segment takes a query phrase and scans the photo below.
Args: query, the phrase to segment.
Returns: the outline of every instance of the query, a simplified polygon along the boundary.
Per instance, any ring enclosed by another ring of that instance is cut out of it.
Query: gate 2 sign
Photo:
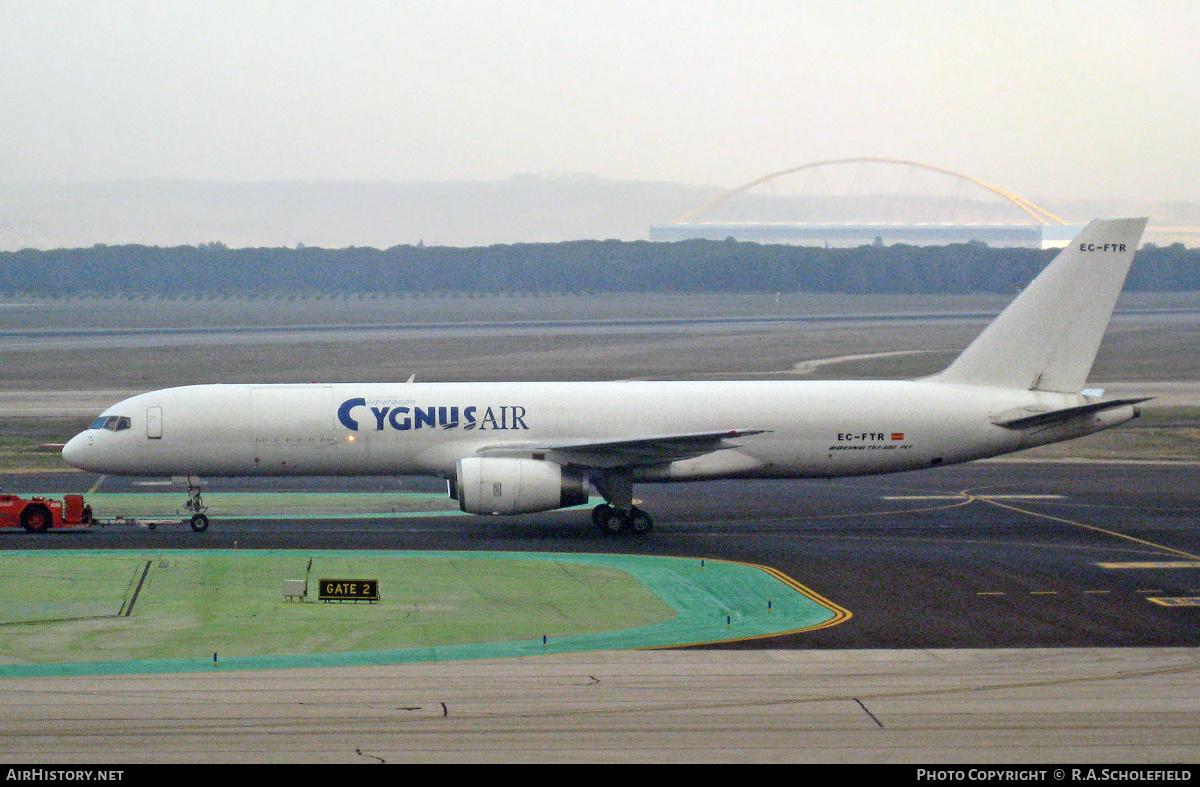
[[[320,579],[318,598],[323,601],[379,601],[379,584],[377,579]]]

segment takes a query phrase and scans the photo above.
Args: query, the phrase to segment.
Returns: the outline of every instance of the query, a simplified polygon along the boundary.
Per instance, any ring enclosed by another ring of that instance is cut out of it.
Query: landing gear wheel
[[[626,526],[626,515],[619,510],[608,505],[599,505],[593,511],[593,520],[602,531],[610,535],[616,535],[622,532]]]
[[[627,518],[627,527],[632,534],[639,535],[644,535],[650,532],[653,527],[653,520],[647,513],[635,507],[631,509]]]
[[[44,532],[50,527],[52,519],[49,510],[39,504],[25,508],[20,517],[20,524],[27,532]]]
[[[196,514],[191,517],[190,524],[192,530],[196,532],[203,532],[208,528],[209,522],[208,518],[203,514]]]

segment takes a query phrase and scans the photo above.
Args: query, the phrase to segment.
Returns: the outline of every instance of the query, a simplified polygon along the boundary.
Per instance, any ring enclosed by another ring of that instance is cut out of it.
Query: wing
[[[476,455],[490,457],[511,457],[540,459],[566,465],[570,464],[596,468],[610,468],[652,465],[691,458],[739,446],[731,440],[741,437],[764,433],[769,430],[755,429],[733,429],[715,432],[690,433],[598,441],[585,440],[538,443],[509,443],[481,447]]]

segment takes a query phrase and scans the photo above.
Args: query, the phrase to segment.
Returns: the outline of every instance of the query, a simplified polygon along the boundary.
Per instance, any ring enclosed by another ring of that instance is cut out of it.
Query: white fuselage
[[[1083,435],[1129,420],[1136,412],[1128,406],[1082,416],[1039,430],[1013,430],[992,422],[1003,413],[1062,409],[1086,403],[1084,396],[924,381],[737,382],[442,383],[290,385],[198,385],[159,390],[123,400],[104,413],[130,419],[122,429],[91,428],[70,440],[63,455],[74,466],[100,473],[169,476],[412,475],[453,476],[457,460],[500,447],[535,446],[564,441],[601,441],[726,430],[763,430],[728,441],[731,446],[695,457],[633,467],[635,481],[663,481],[737,477],[825,477],[897,472],[978,459]]]

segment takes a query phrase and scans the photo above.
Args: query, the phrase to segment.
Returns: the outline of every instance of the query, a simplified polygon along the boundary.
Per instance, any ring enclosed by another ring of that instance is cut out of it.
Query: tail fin
[[[1071,393],[1078,393],[1084,385],[1146,225],[1147,218],[1093,220],[966,349],[949,367],[931,379],[943,382]]]

